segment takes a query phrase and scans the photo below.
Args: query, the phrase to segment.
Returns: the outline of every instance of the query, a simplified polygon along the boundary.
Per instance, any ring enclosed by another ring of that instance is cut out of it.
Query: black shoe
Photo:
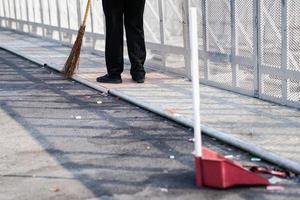
[[[145,77],[132,77],[132,80],[138,83],[144,83],[145,81]]]
[[[122,83],[122,79],[120,78],[113,78],[111,77],[107,74],[103,76],[97,78],[96,81],[102,83],[107,83],[118,84]]]

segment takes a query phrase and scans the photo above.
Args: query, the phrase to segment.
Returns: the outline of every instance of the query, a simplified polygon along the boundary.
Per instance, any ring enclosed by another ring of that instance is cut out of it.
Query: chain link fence
[[[145,23],[145,30],[148,52],[147,65],[160,70],[173,72],[190,78],[189,61],[188,7],[193,6],[198,6],[199,22],[199,43],[201,79],[202,83],[209,85],[293,107],[300,108],[300,0],[294,0],[153,0],[146,0]],[[7,28],[58,41],[70,46],[75,39],[85,5],[86,0],[0,0],[0,27]],[[105,28],[101,0],[94,0],[83,46],[96,53],[103,53],[104,49]]]

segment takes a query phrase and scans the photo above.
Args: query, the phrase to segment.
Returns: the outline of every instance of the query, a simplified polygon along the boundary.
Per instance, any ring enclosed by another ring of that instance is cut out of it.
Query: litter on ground
[[[81,116],[77,116],[76,115],[75,119],[79,120],[83,118]]]
[[[253,157],[252,156],[251,161],[256,162],[260,162],[261,160],[261,158]]]

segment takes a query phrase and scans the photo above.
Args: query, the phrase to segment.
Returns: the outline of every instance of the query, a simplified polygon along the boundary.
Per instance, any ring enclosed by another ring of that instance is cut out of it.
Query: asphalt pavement
[[[192,130],[175,123],[123,101],[116,97],[107,95],[65,78],[50,69],[40,66],[0,49],[0,188],[0,200],[18,199],[164,199],[299,199],[300,193],[299,184],[294,176],[292,180],[286,179],[279,179],[273,190],[268,190],[264,187],[242,187],[225,190],[219,190],[204,188],[198,189],[194,183],[194,166],[192,152],[193,148],[192,137]],[[204,137],[204,145],[224,155],[229,155],[244,165],[255,165],[275,167],[263,161],[251,162],[252,155],[222,143],[213,138]]]

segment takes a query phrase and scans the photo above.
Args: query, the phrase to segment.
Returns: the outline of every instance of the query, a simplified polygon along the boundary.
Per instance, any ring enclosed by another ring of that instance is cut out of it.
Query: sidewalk
[[[251,152],[295,172],[300,173],[300,141],[300,111],[249,97],[222,90],[212,87],[201,85],[201,115],[205,133]],[[128,70],[129,66],[127,66],[123,77],[124,84],[120,85],[99,84],[94,81],[96,77],[105,73],[105,63],[103,57],[83,52],[81,59],[81,63],[79,73],[73,78],[83,83],[104,92],[109,92],[143,107],[188,126],[192,126],[192,102],[191,83],[188,81],[175,75],[152,70],[148,70],[147,80],[145,84],[136,84],[131,81]],[[41,39],[0,29],[0,46],[14,52],[40,64],[46,64],[52,68],[60,70],[64,64],[67,56],[69,52],[69,48],[62,46],[58,43],[46,41]]]

